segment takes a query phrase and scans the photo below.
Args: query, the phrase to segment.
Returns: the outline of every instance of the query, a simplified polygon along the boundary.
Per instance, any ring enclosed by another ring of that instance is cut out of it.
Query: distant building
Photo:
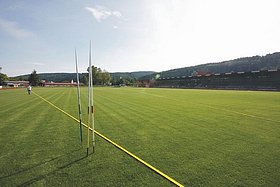
[[[29,85],[29,81],[4,81],[4,85],[5,85],[9,87],[27,87]]]
[[[138,80],[137,83],[137,87],[146,87],[147,88],[154,87],[154,85],[156,81],[154,80],[144,79],[146,80]]]
[[[46,87],[50,87],[65,86],[77,86],[77,83],[72,80],[71,83],[67,82],[63,82],[57,83],[59,82],[54,82],[50,81],[52,82],[48,82],[44,80],[40,82],[39,85],[40,86]],[[80,86],[82,86],[85,84],[81,83],[80,82]]]

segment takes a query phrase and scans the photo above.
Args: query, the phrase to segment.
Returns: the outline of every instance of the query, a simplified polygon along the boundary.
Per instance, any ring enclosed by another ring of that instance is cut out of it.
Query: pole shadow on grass
[[[74,155],[76,152],[80,152],[82,149],[83,148],[79,148],[58,156],[48,159],[45,161],[39,163],[27,168],[25,168],[16,172],[4,176],[0,176],[0,181],[10,177],[16,176],[29,171],[38,167],[42,166],[42,165],[50,163],[54,161],[70,155]],[[73,161],[62,166],[58,167],[54,170],[53,171],[48,173],[44,175],[39,175],[39,176],[24,183],[17,186],[24,186],[29,185],[46,177],[46,176],[51,174],[57,171],[61,170],[70,166],[86,158],[86,156],[82,156],[81,158],[76,159]]]
[[[82,160],[86,158],[87,158],[86,154],[85,156],[82,156],[82,157],[75,160],[73,160],[73,161],[59,167],[58,167],[52,171],[47,173],[43,175],[40,175],[34,178],[19,185],[16,186],[20,187],[24,186],[28,186],[47,177],[51,175],[56,173],[57,172],[66,168],[72,165],[73,164],[77,163]]]

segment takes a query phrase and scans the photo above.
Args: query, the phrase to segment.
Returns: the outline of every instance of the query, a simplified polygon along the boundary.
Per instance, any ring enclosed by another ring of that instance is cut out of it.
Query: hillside
[[[51,81],[56,82],[62,82],[66,81],[70,82],[71,80],[75,80],[76,82],[76,73],[40,73],[38,74],[40,79],[43,80]],[[13,79],[20,80],[28,80],[29,74],[27,75],[23,75],[15,77],[11,78]]]
[[[124,78],[133,79],[137,79],[141,77],[143,77],[149,75],[155,74],[157,72],[151,71],[139,71],[135,72],[118,72],[110,73],[113,79],[116,78],[120,78],[120,77]]]
[[[160,73],[161,77],[170,77],[185,76],[189,76],[200,73],[203,74],[207,73],[211,74],[216,73],[237,72],[245,72],[261,70],[280,69],[280,52],[277,52],[272,54],[268,54],[264,56],[257,56],[241,58],[236,59],[217,63],[211,63],[205,64],[189,67],[181,68],[165,71],[164,71]],[[149,76],[147,77],[141,77],[146,80]]]
[[[40,73],[38,74],[41,80],[46,80],[56,82],[62,82],[66,81],[69,82],[72,80],[76,81],[76,73]],[[150,71],[138,71],[136,72],[120,72],[110,73],[111,76],[113,80],[116,79],[120,79],[120,77],[124,79],[133,80],[135,80],[141,77],[154,74],[156,72]],[[29,75],[20,75],[22,76],[12,77],[13,80],[28,80]],[[84,75],[86,75],[86,73],[81,74]],[[80,78],[82,77],[81,75]]]
[[[217,73],[238,72],[245,72],[263,70],[280,69],[280,51],[272,54],[268,54],[264,56],[257,56],[240,58],[232,60],[225,61],[217,63],[210,63],[194,66],[188,67],[169,70],[158,73],[151,71],[124,72],[118,72],[110,73],[113,82],[117,82],[120,78],[128,80],[129,82],[133,82],[138,79],[153,79],[159,73],[161,78],[168,77],[189,76],[199,74],[213,74]],[[41,73],[39,75],[40,79],[57,82],[76,80],[76,73]],[[13,79],[18,80],[27,80],[29,75],[23,75],[21,76],[13,77]]]

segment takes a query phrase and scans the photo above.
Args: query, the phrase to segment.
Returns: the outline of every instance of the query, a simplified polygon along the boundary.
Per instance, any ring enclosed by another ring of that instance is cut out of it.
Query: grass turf
[[[209,90],[192,90],[116,88],[96,88],[94,92],[96,109],[95,122],[97,130],[123,146],[160,170],[187,186],[279,186],[280,170],[280,92],[217,91]],[[0,186],[37,185],[48,186],[67,185],[94,186],[172,186],[172,184],[131,158],[102,139],[97,137],[97,145],[95,154],[85,157],[86,150],[79,145],[79,128],[75,122],[33,94],[28,96],[23,89],[0,91],[0,149]],[[76,88],[35,88],[34,91],[77,118]],[[82,95],[83,121],[87,122],[87,88],[82,88]],[[87,133],[84,128],[84,138]]]

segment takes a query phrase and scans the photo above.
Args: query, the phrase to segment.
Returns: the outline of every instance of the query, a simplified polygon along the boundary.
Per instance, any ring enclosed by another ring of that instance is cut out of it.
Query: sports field
[[[280,186],[280,92],[226,91],[200,90],[127,88],[94,88],[95,106],[95,122],[96,130],[122,146],[145,161],[185,186]],[[29,96],[24,88],[12,90],[0,90],[0,186],[170,186],[175,185],[100,137],[96,136],[96,152],[86,157],[86,140],[81,148],[79,137],[79,124],[33,93]],[[76,88],[33,88],[34,92],[78,119]],[[83,121],[87,124],[87,88],[82,88],[82,95]],[[84,137],[86,137],[86,129],[84,128]]]

